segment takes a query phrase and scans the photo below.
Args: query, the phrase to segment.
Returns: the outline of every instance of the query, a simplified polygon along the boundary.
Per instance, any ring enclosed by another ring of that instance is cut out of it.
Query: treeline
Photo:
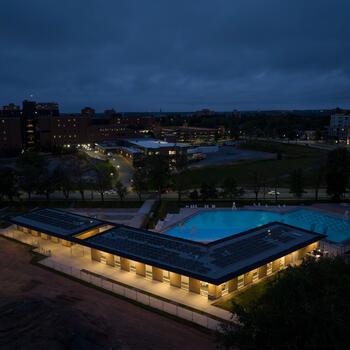
[[[199,189],[194,189],[191,177],[191,171],[187,169],[187,164],[184,162],[181,167],[171,170],[168,159],[163,157],[152,157],[144,159],[139,165],[133,177],[133,190],[141,197],[142,193],[150,190],[154,190],[158,192],[158,198],[160,199],[162,193],[169,189],[177,193],[179,202],[185,195],[194,201],[220,198],[233,200],[234,199],[239,199],[244,195],[245,191],[252,191],[255,195],[257,201],[261,195],[264,200],[267,193],[267,188],[273,188],[272,194],[277,201],[279,195],[278,190],[282,181],[282,177],[278,177],[267,179],[264,173],[263,167],[258,167],[247,176],[245,187],[239,186],[237,181],[232,177],[223,178],[214,183],[206,181],[205,175]],[[335,201],[341,200],[347,192],[349,187],[350,169],[350,153],[344,148],[337,148],[329,153],[326,161],[318,164],[310,170],[312,178],[313,187],[315,192],[315,200],[318,200],[320,190],[326,184],[327,192]],[[287,180],[290,192],[298,199],[302,198],[305,192],[306,180],[306,175],[302,169],[295,169],[289,176]]]
[[[78,153],[63,159],[49,161],[48,157],[35,152],[23,152],[17,159],[13,167],[8,166],[0,168],[0,199],[6,198],[11,201],[16,198],[20,198],[23,193],[27,194],[27,199],[31,199],[33,194],[44,195],[48,201],[52,193],[58,191],[62,192],[65,199],[69,199],[70,195],[74,190],[80,193],[82,200],[85,200],[85,191],[98,191],[103,201],[104,193],[115,185],[118,177],[118,170],[108,162],[98,163],[93,163],[88,157],[83,154]]]
[[[233,138],[237,138],[242,135],[249,136],[249,135],[261,137],[275,137],[279,138],[286,137],[293,139],[297,138],[301,131],[310,130],[315,130],[317,139],[326,136],[324,127],[329,126],[329,115],[308,114],[306,115],[295,114],[291,112],[266,112],[246,113],[242,112],[241,114],[216,114],[213,116],[185,116],[174,114],[161,119],[162,125],[175,126],[181,125],[186,121],[190,126],[214,128],[221,125],[225,127],[227,131]]]

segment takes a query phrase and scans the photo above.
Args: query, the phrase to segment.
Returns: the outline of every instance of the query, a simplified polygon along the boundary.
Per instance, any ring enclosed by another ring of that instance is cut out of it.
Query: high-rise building
[[[50,103],[45,102],[41,102],[36,104],[36,109],[38,116],[44,115],[45,116],[59,116],[59,107],[57,103],[49,102]]]
[[[37,129],[37,122],[38,118],[36,108],[36,101],[30,101],[24,100],[22,104],[22,129],[24,140],[24,147],[30,149],[34,148],[36,145],[38,140]]]
[[[13,104],[9,104],[8,106],[3,106],[3,108],[0,112],[0,155],[7,156],[11,156],[17,154],[21,150],[23,146],[22,135],[22,128],[20,107]]]

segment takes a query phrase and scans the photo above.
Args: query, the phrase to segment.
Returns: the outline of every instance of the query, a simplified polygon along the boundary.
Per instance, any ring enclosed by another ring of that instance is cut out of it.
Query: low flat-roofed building
[[[169,157],[175,156],[179,154],[185,154],[186,156],[188,145],[186,144],[168,142],[160,140],[154,139],[127,139],[125,141],[126,145],[140,150],[145,155],[160,155],[171,156]]]
[[[108,252],[175,272],[213,284],[220,284],[269,262],[284,256],[321,239],[323,235],[303,230],[281,223],[273,223],[206,244],[157,233],[120,225],[89,238],[85,242],[95,249],[104,250]]]
[[[283,223],[271,223],[257,228],[208,243],[197,242],[167,235],[112,223],[53,209],[38,209],[7,219],[14,224],[16,229],[47,239],[51,236],[61,238],[62,244],[68,246],[75,244],[91,248],[91,259],[124,270],[158,281],[168,283],[172,286],[184,289],[191,292],[204,295],[211,299],[216,299],[228,293],[236,291],[304,258],[308,252],[312,251],[318,246],[318,242],[327,236],[287,225]]]
[[[79,215],[64,211],[53,209],[35,209],[28,212],[9,218],[9,221],[16,225],[15,228],[25,232],[31,233],[34,236],[40,236],[47,239],[47,236],[51,236],[67,240],[71,237],[87,233],[87,232],[100,233],[99,228],[105,226],[104,222],[96,219]]]

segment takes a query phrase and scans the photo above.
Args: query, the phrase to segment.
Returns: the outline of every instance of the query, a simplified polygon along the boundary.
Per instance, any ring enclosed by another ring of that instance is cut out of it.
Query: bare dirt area
[[[134,305],[41,268],[30,263],[32,256],[27,247],[0,237],[0,349],[7,349],[148,349],[215,349],[214,337],[197,329]]]

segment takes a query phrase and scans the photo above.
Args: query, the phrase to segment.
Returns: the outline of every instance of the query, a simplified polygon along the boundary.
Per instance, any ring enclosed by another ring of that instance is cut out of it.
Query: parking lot
[[[276,158],[276,155],[271,153],[253,151],[238,149],[234,147],[230,146],[224,146],[219,148],[219,151],[214,153],[207,153],[206,158],[200,161],[192,164],[191,167],[219,164],[229,164],[237,161],[244,160],[256,160]]]

